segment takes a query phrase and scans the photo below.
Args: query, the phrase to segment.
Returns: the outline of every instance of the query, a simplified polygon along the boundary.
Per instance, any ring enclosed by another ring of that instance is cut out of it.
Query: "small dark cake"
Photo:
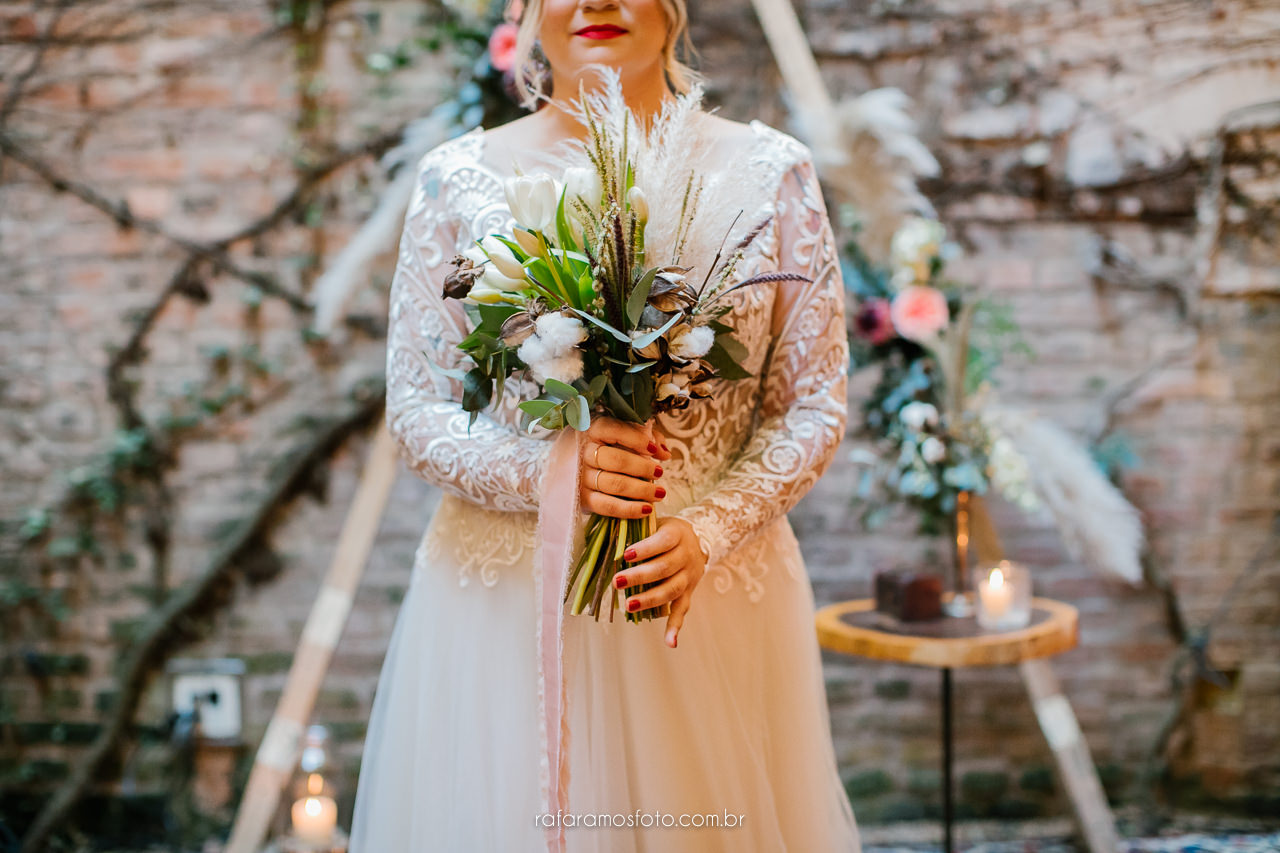
[[[902,621],[917,621],[939,618],[941,614],[942,579],[940,575],[909,569],[894,569],[875,573],[874,583],[876,611]]]

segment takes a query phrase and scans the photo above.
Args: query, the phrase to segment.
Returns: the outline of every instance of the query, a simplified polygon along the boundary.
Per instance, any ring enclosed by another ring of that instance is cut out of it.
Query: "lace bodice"
[[[708,578],[721,592],[733,584],[732,574],[711,572],[767,525],[791,509],[827,468],[845,432],[848,352],[844,318],[844,292],[834,239],[810,154],[798,140],[758,122],[751,123],[751,149],[719,167],[759,188],[760,209],[745,211],[744,222],[760,222],[771,211],[774,217],[737,270],[738,278],[773,269],[803,272],[813,282],[752,286],[730,294],[734,309],[725,317],[750,354],[743,365],[753,376],[742,380],[718,380],[714,396],[656,418],[674,457],[663,465],[667,497],[655,504],[658,517],[676,515],[691,522],[708,556]],[[497,583],[499,565],[510,565],[526,547],[532,553],[538,498],[553,434],[539,428],[533,435],[520,431],[518,403],[539,393],[535,383],[512,378],[499,408],[485,410],[467,433],[469,416],[461,407],[461,384],[433,367],[462,368],[470,365],[457,345],[470,329],[462,304],[441,297],[449,259],[490,232],[510,234],[513,226],[501,183],[506,176],[484,161],[485,135],[477,128],[428,152],[421,160],[405,220],[391,288],[387,361],[387,425],[402,458],[416,474],[473,507],[446,500],[439,512],[450,514],[449,527],[471,515],[476,536],[448,536],[464,584],[477,568],[485,584]],[[712,258],[686,258],[701,275]]]

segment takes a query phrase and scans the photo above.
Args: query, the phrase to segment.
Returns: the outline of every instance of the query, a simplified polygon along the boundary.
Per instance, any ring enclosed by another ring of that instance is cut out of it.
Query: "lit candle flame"
[[[989,584],[991,587],[998,588],[1002,586],[1004,581],[1002,569],[996,568],[991,571],[989,578]]]
[[[321,775],[317,773],[313,773],[308,775],[307,786],[307,790],[310,795],[320,795],[323,791],[323,779]]]
[[[322,807],[320,801],[313,797],[309,797],[305,802],[304,809],[308,815],[314,817],[320,814]]]

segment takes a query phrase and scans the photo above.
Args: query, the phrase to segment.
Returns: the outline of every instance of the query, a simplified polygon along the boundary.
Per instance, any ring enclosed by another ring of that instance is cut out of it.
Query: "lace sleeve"
[[[442,296],[443,279],[450,260],[460,247],[459,212],[451,209],[444,160],[438,148],[420,161],[399,244],[398,259],[391,286],[386,369],[387,392],[386,423],[400,455],[417,475],[448,492],[491,509],[535,512],[550,442],[530,436],[482,411],[468,432],[469,414],[461,407],[462,383],[433,368],[432,364],[447,369],[470,368],[470,359],[456,347],[470,330],[462,303]]]
[[[747,443],[708,494],[675,515],[692,523],[710,563],[717,562],[767,523],[789,511],[807,493],[829,465],[845,433],[848,416],[846,406],[849,354],[844,311],[844,289],[834,238],[811,157],[804,156],[784,175],[777,200],[780,270],[804,272],[813,281],[785,284],[778,289],[772,320],[773,349],[766,363],[758,422]]]

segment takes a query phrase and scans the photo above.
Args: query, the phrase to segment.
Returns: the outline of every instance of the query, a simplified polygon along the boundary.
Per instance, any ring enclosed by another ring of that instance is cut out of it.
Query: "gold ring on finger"
[[[593,459],[592,463],[593,467],[599,469],[598,456],[599,451],[601,447],[601,443],[596,443],[593,453]]]
[[[598,492],[600,491],[599,484],[600,475],[602,472],[600,468],[596,468],[595,473],[595,483],[594,490]]]

